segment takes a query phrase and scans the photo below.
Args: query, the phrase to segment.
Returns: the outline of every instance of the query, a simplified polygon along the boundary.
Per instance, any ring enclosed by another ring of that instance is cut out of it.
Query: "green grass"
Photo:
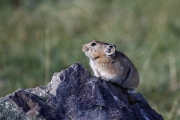
[[[22,1],[18,7],[13,6],[10,2],[11,0],[7,1],[2,1],[0,5],[0,96],[4,96],[14,91],[19,88],[25,89],[31,87],[35,87],[39,85],[46,84],[50,81],[52,74],[67,68],[72,64],[76,62],[81,62],[86,69],[90,70],[88,64],[88,60],[81,51],[81,47],[83,44],[95,39],[106,42],[116,44],[118,50],[122,51],[130,58],[137,68],[139,72],[141,80],[141,83],[138,90],[147,100],[150,104],[158,113],[162,114],[165,119],[170,120],[176,120],[180,119],[180,80],[179,82],[180,73],[180,54],[179,50],[180,46],[180,6],[180,0],[174,0],[170,1],[166,0],[153,0],[149,1],[141,0],[129,0],[99,1],[93,0],[87,1],[81,0],[69,1],[61,0],[57,1],[54,0],[50,1],[46,0],[37,2],[33,1]]]

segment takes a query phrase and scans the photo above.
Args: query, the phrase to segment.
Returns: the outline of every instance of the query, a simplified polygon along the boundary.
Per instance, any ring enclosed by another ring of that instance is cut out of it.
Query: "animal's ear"
[[[105,54],[109,56],[114,56],[115,55],[116,47],[114,44],[110,44],[106,46]]]

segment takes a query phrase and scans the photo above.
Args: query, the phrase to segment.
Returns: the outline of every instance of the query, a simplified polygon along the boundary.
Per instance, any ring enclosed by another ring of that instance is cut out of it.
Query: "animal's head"
[[[83,45],[82,48],[82,50],[86,55],[87,56],[91,59],[96,59],[102,57],[106,57],[104,56],[109,57],[114,57],[115,55],[116,50],[116,46],[114,44],[110,44],[102,42],[100,42],[95,40],[93,41]]]

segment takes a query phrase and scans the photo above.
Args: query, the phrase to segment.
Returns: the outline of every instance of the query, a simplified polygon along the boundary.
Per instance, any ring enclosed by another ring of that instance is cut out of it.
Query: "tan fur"
[[[97,41],[92,41],[82,46],[82,50],[90,60],[90,65],[93,70],[95,76],[107,81],[114,83],[126,89],[128,89],[129,92],[134,92],[137,87],[138,87],[139,83],[139,76],[137,71],[134,65],[133,64],[126,55],[121,52],[117,51],[116,52],[115,45]]]

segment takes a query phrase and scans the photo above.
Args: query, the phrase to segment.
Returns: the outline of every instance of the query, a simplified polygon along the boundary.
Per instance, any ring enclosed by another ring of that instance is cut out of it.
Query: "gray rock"
[[[147,101],[143,97],[140,93],[136,93],[128,94],[127,91],[113,84],[105,82],[100,80],[96,77],[90,75],[89,71],[85,70],[79,63],[75,63],[67,69],[53,75],[51,82],[46,86],[42,86],[34,88],[30,88],[25,90],[18,90],[11,94],[4,97],[0,99],[0,119],[3,120],[11,119],[24,120],[28,119],[29,120],[163,120],[163,117],[150,107]]]

